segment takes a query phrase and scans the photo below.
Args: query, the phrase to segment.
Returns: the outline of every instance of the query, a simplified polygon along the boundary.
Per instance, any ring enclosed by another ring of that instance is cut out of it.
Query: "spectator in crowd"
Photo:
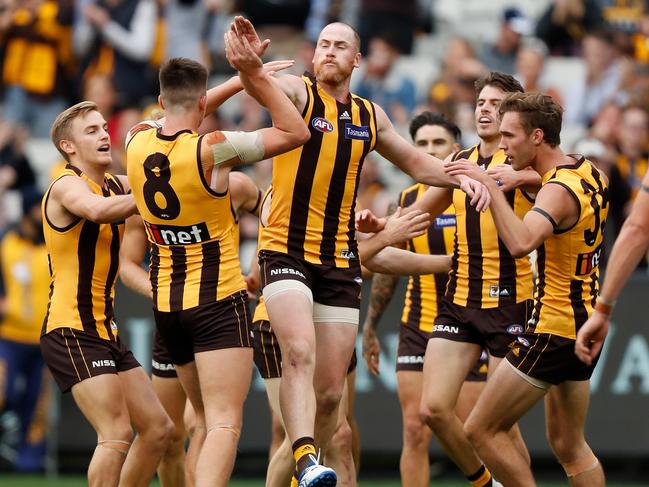
[[[165,59],[180,57],[188,58],[200,62],[206,66],[210,64],[209,54],[205,40],[208,18],[208,0],[161,0],[164,4],[164,15],[166,32],[165,43]]]
[[[95,73],[109,74],[113,77],[118,99],[117,104],[122,107],[136,105],[148,96],[153,96],[156,91],[153,82],[155,74],[149,61],[154,53],[157,23],[157,7],[154,0],[99,0],[95,1],[81,0],[78,4],[78,13],[74,28],[74,50],[81,61],[81,75],[85,77]]]
[[[366,70],[363,77],[354,90],[357,95],[372,100],[384,109],[389,117],[395,125],[399,126],[407,124],[416,103],[416,88],[414,83],[411,79],[394,69],[396,63],[400,56],[398,45],[394,35],[390,31],[371,38],[369,45],[369,51],[365,62]]]
[[[515,71],[516,58],[521,42],[522,37],[531,34],[532,30],[532,26],[530,20],[524,15],[522,11],[515,7],[510,7],[504,10],[500,27],[499,35],[494,44],[484,46],[478,56],[480,60],[489,70],[502,72],[513,75]]]
[[[582,39],[587,32],[602,28],[605,23],[597,0],[554,0],[538,21],[535,35],[544,41],[553,55],[569,56],[578,54]]]
[[[5,86],[4,101],[4,116],[10,122],[28,126],[35,137],[48,138],[50,125],[66,104],[65,93],[67,76],[71,74],[72,60],[70,47],[72,10],[64,1],[48,0],[4,0],[4,8],[0,13],[0,33],[3,39],[4,53],[2,64],[2,81]]]
[[[649,114],[643,105],[628,105],[623,109],[620,123],[617,132],[617,143],[614,148],[615,152],[615,160],[610,172],[609,197],[611,205],[609,217],[612,233],[617,236],[630,210],[631,205],[640,189],[642,179],[649,166]]]
[[[590,122],[607,102],[614,99],[621,84],[623,72],[623,64],[615,44],[612,30],[599,30],[587,33],[583,39],[583,56],[585,64],[585,73],[583,78],[576,80],[569,92],[565,108],[565,120],[566,124],[575,123],[586,124]]]
[[[43,471],[45,464],[45,439],[49,383],[40,351],[39,338],[47,307],[50,280],[47,255],[44,241],[40,205],[42,195],[33,190],[23,194],[23,214],[21,220],[5,234],[0,243],[0,416],[13,415],[18,421],[18,434],[13,443],[0,450],[6,452],[8,448],[14,451],[13,468],[18,471]]]
[[[474,82],[486,72],[486,68],[476,59],[474,50],[468,40],[462,37],[454,37],[449,40],[441,66],[441,72],[437,80],[433,82],[429,91],[429,101],[430,107],[434,107],[433,111],[442,113],[446,117],[453,120],[456,116],[456,105],[460,103],[470,103],[472,108],[475,101],[475,93]],[[471,125],[473,125],[473,116],[471,116]]]
[[[386,32],[390,31],[395,33],[395,40],[399,50],[403,54],[408,54],[412,52],[414,33],[418,18],[418,0],[360,0],[360,13],[358,21],[358,31],[361,43],[361,52],[365,57],[369,50],[369,40],[379,32]]]
[[[550,85],[548,80],[544,75],[545,61],[549,51],[541,39],[533,38],[528,38],[523,41],[518,51],[516,61],[516,78],[521,84],[526,92],[535,91],[550,95],[561,105],[561,98],[559,92]]]

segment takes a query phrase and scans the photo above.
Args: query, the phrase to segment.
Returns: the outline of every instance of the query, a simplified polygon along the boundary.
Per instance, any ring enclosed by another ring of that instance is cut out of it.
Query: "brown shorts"
[[[58,328],[41,337],[40,342],[41,351],[44,360],[62,392],[67,392],[76,384],[86,379],[104,374],[114,374],[132,369],[140,366],[140,364],[122,342],[118,336],[116,341],[106,340],[72,328]]]
[[[268,320],[259,320],[252,324],[254,355],[254,362],[262,378],[265,379],[280,378],[282,374],[282,366],[281,351],[276,337]],[[356,351],[354,348],[347,372],[347,375],[356,370],[357,365],[357,356]]]
[[[600,356],[598,355],[590,366],[580,361],[574,352],[575,346],[575,340],[551,334],[541,333],[525,332],[517,338],[506,358],[514,367],[529,377],[551,384],[556,385],[566,381],[582,381],[589,380]]]
[[[280,378],[282,370],[281,367],[281,353],[278,341],[270,325],[269,321],[265,320],[259,320],[252,323],[254,354],[254,362],[262,378],[265,379]]]
[[[195,353],[229,348],[252,347],[250,327],[250,313],[248,307],[247,292],[241,291],[219,301],[185,310],[172,312],[161,312],[154,309],[154,315],[157,329],[167,350],[172,364],[177,365],[183,365],[193,361]]]
[[[280,252],[261,250],[259,254],[259,261],[261,273],[262,287],[272,283],[284,280],[296,280],[306,285],[312,292],[314,302],[327,306],[360,309],[361,275],[360,265],[357,260],[350,260],[350,268],[339,268],[332,265],[316,265]]]
[[[422,372],[423,368],[426,349],[431,334],[414,327],[405,325],[403,322],[400,327],[396,369],[397,371],[411,371]],[[466,378],[467,381],[486,381],[487,373],[488,356],[483,349],[481,356],[471,369]]]
[[[156,328],[154,335],[152,357],[152,364],[151,372],[154,376],[166,378],[177,378],[177,373],[173,364],[170,356],[160,334]]]
[[[435,320],[434,329],[431,336],[437,338],[443,338],[454,341],[477,344],[494,356],[501,358],[506,356],[514,340],[525,330],[532,311],[532,300],[526,300],[519,303],[487,309],[470,308],[457,305],[444,298],[441,302],[440,310]]]

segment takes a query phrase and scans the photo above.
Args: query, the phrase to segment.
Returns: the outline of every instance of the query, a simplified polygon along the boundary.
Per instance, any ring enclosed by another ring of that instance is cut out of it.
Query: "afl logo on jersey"
[[[328,133],[334,130],[333,124],[326,119],[321,117],[318,117],[313,119],[311,123],[314,128],[319,131],[324,133]]]

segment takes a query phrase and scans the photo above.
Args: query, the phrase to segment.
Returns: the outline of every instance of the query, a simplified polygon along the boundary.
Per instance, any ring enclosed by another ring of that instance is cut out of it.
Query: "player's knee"
[[[337,450],[335,451],[344,451],[351,452],[353,440],[353,436],[351,426],[345,421],[339,424],[330,442],[329,447]]]
[[[570,462],[582,455],[583,452],[588,448],[583,437],[566,434],[566,431],[558,427],[554,427],[548,425],[546,433],[549,444],[556,458],[563,464]]]
[[[437,401],[423,401],[420,407],[419,416],[421,421],[426,424],[434,431],[438,431],[447,426],[452,418],[453,411]]]
[[[286,374],[290,368],[302,369],[306,367],[313,367],[315,364],[315,351],[312,344],[307,340],[296,338],[288,341],[282,349],[282,367]]]
[[[404,417],[404,422],[403,437],[404,444],[411,448],[418,449],[423,448],[428,449],[428,445],[431,435],[431,431],[427,425],[422,421],[422,417],[418,414],[415,415],[411,414]]]
[[[324,414],[329,415],[337,411],[341,401],[342,395],[342,390],[333,386],[322,389],[316,390],[316,401],[318,414]]]
[[[463,425],[463,431],[466,437],[473,446],[478,450],[496,431],[491,431],[486,427],[484,423],[470,416]]]

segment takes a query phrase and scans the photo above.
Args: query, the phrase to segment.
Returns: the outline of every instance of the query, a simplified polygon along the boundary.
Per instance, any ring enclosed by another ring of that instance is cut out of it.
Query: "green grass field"
[[[46,478],[42,476],[28,476],[0,475],[0,486],[5,487],[81,487],[87,485],[85,478],[78,476],[63,476],[56,478]],[[400,482],[396,480],[390,480],[386,481],[378,480],[365,480],[358,484],[363,487],[400,487]],[[264,484],[262,479],[255,480],[233,480],[230,484],[231,487],[258,487]],[[434,480],[430,482],[432,487],[467,487],[468,483],[459,481],[442,481]],[[623,483],[607,483],[608,487],[642,487],[643,484]],[[567,483],[555,482],[557,483],[540,483],[538,487],[553,487],[566,486]],[[160,486],[157,482],[150,484],[153,486]]]

